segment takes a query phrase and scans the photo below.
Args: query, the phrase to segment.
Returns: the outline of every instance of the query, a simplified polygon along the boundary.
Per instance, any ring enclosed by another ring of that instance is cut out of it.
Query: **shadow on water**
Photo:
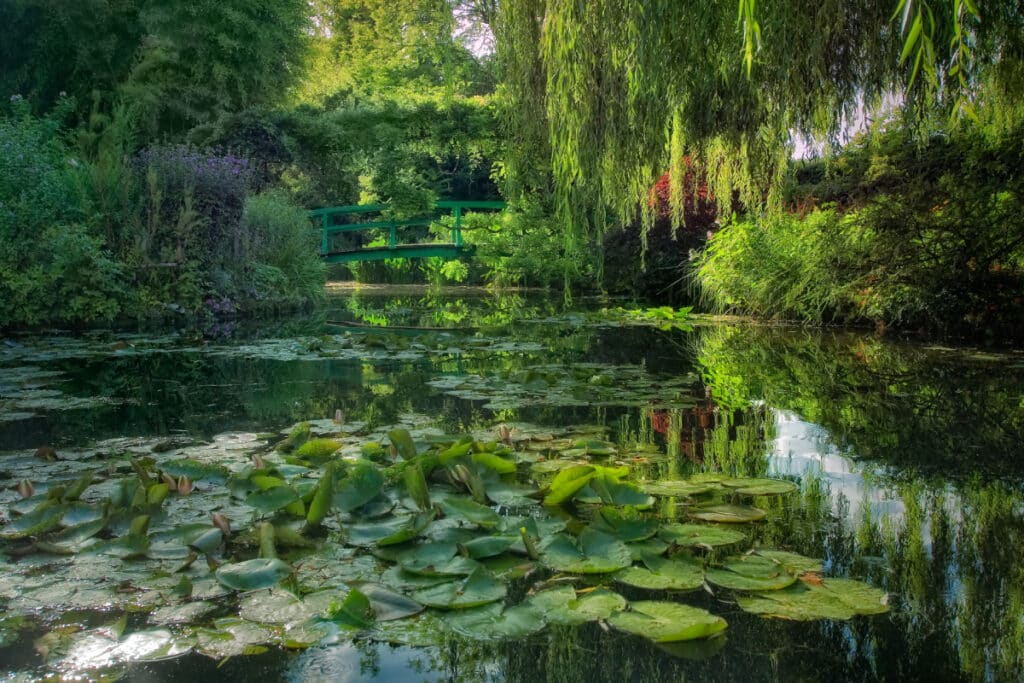
[[[570,681],[1015,680],[1024,668],[1024,540],[1024,357],[897,343],[866,336],[726,326],[683,328],[596,325],[541,298],[449,298],[371,294],[340,297],[310,318],[163,336],[112,334],[87,340],[16,339],[0,358],[0,442],[6,450],[75,446],[110,437],[187,435],[204,439],[229,430],[277,431],[302,419],[328,417],[341,407],[349,420],[375,426],[393,424],[403,415],[422,415],[447,432],[492,428],[500,421],[552,426],[599,424],[649,477],[679,478],[707,470],[742,476],[781,475],[800,482],[800,495],[763,500],[771,515],[755,531],[755,542],[825,559],[826,574],[862,579],[889,592],[891,613],[847,621],[788,622],[750,616],[715,591],[698,591],[685,599],[728,618],[728,634],[721,652],[658,645],[595,624],[556,628],[513,642],[478,643],[436,632],[427,647],[390,646],[359,640],[297,652],[274,651],[219,663],[196,655],[128,668],[125,680],[317,680]],[[10,671],[31,670],[40,663],[31,648],[4,647],[0,659]],[[437,328],[417,334],[337,328],[330,321],[351,321],[374,327]],[[62,400],[83,399],[82,406],[61,410]]]

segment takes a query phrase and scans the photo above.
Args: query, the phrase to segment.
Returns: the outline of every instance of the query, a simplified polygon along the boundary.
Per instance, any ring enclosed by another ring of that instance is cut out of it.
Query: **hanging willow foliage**
[[[649,187],[666,168],[671,172],[670,201],[676,222],[682,221],[686,159],[703,173],[723,212],[731,210],[734,196],[751,208],[775,205],[795,133],[837,139],[846,125],[885,99],[902,102],[906,112],[919,120],[938,108],[974,117],[984,90],[993,102],[1014,103],[1020,87],[1024,52],[1024,21],[1017,0],[991,0],[980,11],[972,0],[790,0],[759,4],[752,0],[733,3],[714,0],[504,0],[494,23],[498,57],[505,69],[510,129],[515,146],[505,171],[522,182],[527,169],[549,168],[554,181],[556,205],[570,239],[601,232],[607,208],[620,220],[634,219],[639,211],[649,223]]]

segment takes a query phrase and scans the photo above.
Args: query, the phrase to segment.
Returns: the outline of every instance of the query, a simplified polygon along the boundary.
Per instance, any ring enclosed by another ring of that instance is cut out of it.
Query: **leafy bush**
[[[311,225],[306,211],[288,202],[282,195],[271,193],[252,197],[247,201],[242,221],[244,240],[244,252],[251,265],[249,280],[258,297],[265,298],[281,297],[293,300],[317,299],[322,294],[325,267],[319,256],[319,234]]]
[[[30,116],[24,103],[15,98],[12,117],[0,120],[0,326],[35,324],[47,321],[78,322],[112,318],[121,311],[128,297],[123,285],[123,269],[104,251],[102,239],[89,234],[66,149],[58,136],[59,127],[56,118],[37,119]]]

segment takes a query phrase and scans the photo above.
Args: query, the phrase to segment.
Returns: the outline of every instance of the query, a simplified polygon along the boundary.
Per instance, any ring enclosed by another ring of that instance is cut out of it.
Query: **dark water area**
[[[769,516],[750,527],[751,543],[823,559],[823,576],[855,578],[888,593],[888,613],[794,622],[749,614],[726,592],[711,588],[682,594],[659,592],[652,597],[704,608],[728,621],[725,637],[681,645],[655,643],[595,621],[578,626],[553,625],[525,638],[479,641],[434,628],[392,643],[345,633],[308,648],[273,643],[236,653],[202,645],[187,654],[102,661],[88,658],[75,636],[128,615],[124,634],[158,627],[177,634],[239,611],[211,596],[212,611],[190,619],[159,622],[142,597],[124,610],[116,599],[54,597],[51,610],[21,595],[42,576],[61,581],[68,566],[39,555],[0,555],[0,674],[11,680],[78,680],[589,681],[1019,681],[1024,667],[1024,353],[910,343],[863,334],[703,322],[665,326],[600,322],[598,302],[563,303],[543,296],[374,291],[336,294],[318,311],[287,319],[225,323],[200,329],[0,339],[0,509],[5,523],[19,500],[15,488],[37,448],[50,447],[69,462],[111,449],[218,448],[256,449],[259,434],[283,432],[301,420],[330,420],[338,409],[364,440],[389,426],[497,436],[498,424],[509,424],[525,434],[571,430],[598,435],[615,445],[616,459],[656,481],[718,471],[737,477],[776,477],[799,484],[795,494],[757,499]],[[652,599],[650,591],[618,585],[626,600]],[[526,593],[529,576],[510,590]]]

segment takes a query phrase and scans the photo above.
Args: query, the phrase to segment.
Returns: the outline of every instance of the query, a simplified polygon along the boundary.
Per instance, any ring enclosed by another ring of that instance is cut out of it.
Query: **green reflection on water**
[[[48,361],[23,357],[4,366],[32,363],[64,373],[58,388],[69,396],[111,398],[110,403],[0,424],[3,448],[33,448],[46,442],[71,447],[109,436],[188,434],[205,438],[228,429],[276,430],[300,419],[329,416],[342,407],[348,420],[391,425],[402,415],[419,414],[446,431],[492,430],[499,421],[544,425],[593,424],[606,427],[622,453],[646,469],[649,477],[674,479],[705,470],[760,477],[780,467],[785,455],[776,453],[780,409],[824,430],[820,451],[844,458],[860,497],[848,496],[850,477],[838,478],[826,468],[800,470],[800,496],[759,502],[771,513],[755,534],[758,542],[826,559],[828,573],[865,580],[891,593],[891,614],[845,622],[791,623],[752,617],[705,594],[690,602],[724,610],[731,626],[724,651],[703,661],[691,661],[641,640],[594,626],[557,628],[515,643],[479,644],[440,634],[433,648],[393,648],[364,641],[298,654],[277,653],[233,660],[217,671],[201,657],[147,668],[171,679],[205,675],[316,678],[316,672],[347,671],[353,678],[410,679],[544,681],[699,680],[1014,680],[1024,668],[1024,512],[1020,359],[1012,355],[982,356],[864,337],[722,326],[686,331],[596,327],[572,322],[523,324],[522,317],[545,318],[561,312],[546,300],[361,296],[339,301],[329,312],[269,329],[237,330],[228,338],[178,337],[150,353],[126,356],[109,348],[118,335],[96,342],[88,355]],[[490,410],[481,402],[425,389],[427,381],[448,375],[490,376],[559,364],[571,368],[585,362],[640,366],[656,382],[696,373],[691,407],[531,405]],[[333,357],[330,320],[349,319],[411,327],[468,328],[448,334],[390,337],[364,357]],[[240,346],[278,339],[302,340],[292,356],[230,351]],[[30,650],[15,656],[8,647],[0,655],[14,669],[35,666]]]

